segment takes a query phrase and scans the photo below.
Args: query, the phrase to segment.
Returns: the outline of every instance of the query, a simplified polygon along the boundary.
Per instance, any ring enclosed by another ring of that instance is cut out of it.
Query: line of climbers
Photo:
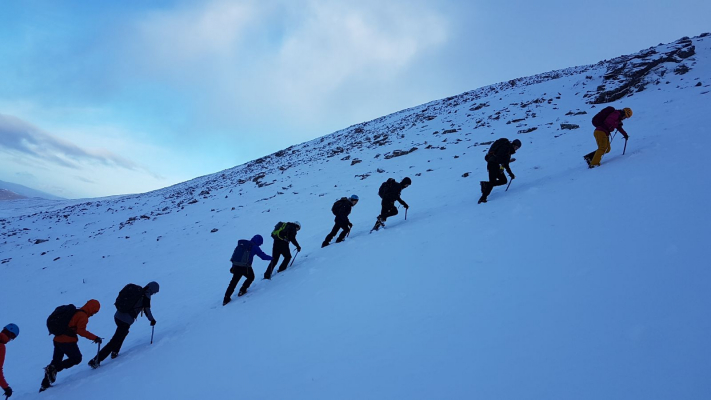
[[[256,234],[249,240],[244,239],[239,240],[230,259],[231,265],[230,271],[233,275],[229,283],[223,299],[223,305],[230,303],[232,295],[242,277],[246,278],[238,293],[238,297],[243,296],[255,279],[255,275],[252,265],[255,256],[270,262],[264,274],[264,279],[270,280],[274,269],[279,259],[283,255],[283,260],[277,272],[284,272],[292,259],[289,243],[293,244],[296,248],[297,254],[302,250],[296,238],[296,236],[302,225],[296,220],[295,222],[278,222],[271,234],[273,241],[272,256],[265,254],[260,247],[264,242],[263,236]],[[398,201],[407,209],[409,205],[400,198],[402,190],[412,183],[410,177],[406,177],[400,183],[391,178],[382,184],[379,190],[379,195],[382,199],[382,208],[373,230],[377,230],[384,225],[386,218],[399,214],[393,202]],[[342,242],[348,235],[353,225],[348,218],[354,206],[358,203],[359,198],[356,194],[349,197],[343,197],[334,203],[331,210],[335,217],[334,226],[324,240],[321,247],[327,247],[340,230],[336,243]]]
[[[54,335],[53,342],[54,349],[51,362],[44,368],[44,375],[39,392],[45,391],[56,381],[57,373],[80,364],[82,360],[82,355],[78,345],[78,337],[81,336],[92,341],[98,345],[97,355],[88,362],[89,366],[94,369],[98,368],[101,362],[110,355],[112,359],[118,357],[122,345],[129,332],[130,327],[140,315],[145,315],[150,322],[150,326],[155,326],[156,321],[151,312],[151,297],[159,291],[159,283],[151,282],[144,287],[133,284],[128,284],[120,291],[114,304],[116,308],[114,319],[117,327],[113,336],[105,346],[101,349],[102,339],[86,329],[90,318],[98,313],[101,307],[100,302],[94,299],[88,300],[83,307],[77,309],[73,304],[59,306],[50,315],[47,320],[47,327],[50,334]],[[19,330],[15,324],[9,324],[0,335],[0,383],[5,391],[6,398],[11,395],[12,391],[5,381],[2,375],[2,366],[4,359],[4,344],[18,336]]]
[[[150,282],[144,287],[133,284],[126,285],[120,292],[114,304],[117,310],[114,316],[116,331],[105,347],[101,348],[102,339],[86,329],[89,318],[100,311],[100,302],[93,299],[78,309],[72,304],[57,307],[47,320],[48,331],[53,335],[54,352],[50,364],[45,367],[45,375],[41,384],[40,393],[54,384],[58,372],[72,367],[82,362],[82,355],[77,344],[79,335],[99,345],[98,354],[87,363],[94,370],[110,355],[112,359],[117,357],[131,326],[139,316],[145,314],[153,328],[156,323],[151,311],[151,297],[159,291],[158,282]],[[294,244],[297,254],[302,250],[295,236],[302,227],[298,221],[290,222],[279,222],[271,234],[273,241],[272,256],[265,254],[260,247],[265,241],[259,233],[248,240],[239,240],[230,260],[232,264],[230,271],[233,275],[224,296],[223,305],[228,304],[235,289],[242,277],[247,277],[237,295],[245,295],[255,278],[252,264],[254,256],[270,262],[264,274],[264,279],[270,280],[280,256],[284,259],[276,272],[284,272],[292,259],[289,243]],[[521,146],[521,141],[502,138],[494,141],[485,156],[489,180],[480,182],[482,195],[477,203],[485,203],[494,187],[508,183],[504,170],[512,180],[516,178],[509,166],[516,159],[511,157]],[[632,117],[632,111],[629,107],[619,110],[607,106],[593,117],[592,122],[595,127],[594,135],[598,148],[584,157],[590,168],[598,167],[604,154],[610,151],[610,134],[617,129],[627,141],[629,136],[622,126],[622,120]],[[381,184],[378,194],[381,198],[381,210],[371,231],[376,231],[385,226],[387,218],[398,214],[396,200],[407,210],[410,206],[401,199],[401,191],[413,183],[408,176],[398,182],[392,178]],[[330,209],[335,217],[333,227],[324,240],[321,247],[327,247],[340,230],[336,243],[344,241],[353,226],[348,217],[359,200],[357,194],[337,200]],[[0,333],[0,386],[8,399],[13,392],[4,377],[3,368],[7,344],[19,336],[19,327],[12,323],[5,326]]]

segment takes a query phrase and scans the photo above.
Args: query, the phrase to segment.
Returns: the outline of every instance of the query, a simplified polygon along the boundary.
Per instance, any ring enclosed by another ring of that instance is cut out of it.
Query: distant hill
[[[52,200],[63,200],[63,198],[56,196],[18,184],[2,181],[0,181],[0,201],[5,200],[13,200],[27,198],[40,198]]]
[[[12,191],[5,189],[0,189],[0,201],[5,200],[12,200],[28,198],[25,196],[23,196],[16,193]]]

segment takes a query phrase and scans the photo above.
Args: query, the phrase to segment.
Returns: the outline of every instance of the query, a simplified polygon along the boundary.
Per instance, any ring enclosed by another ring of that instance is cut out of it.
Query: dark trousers
[[[241,291],[246,291],[254,280],[255,276],[253,268],[250,266],[239,266],[233,265],[230,271],[234,274],[229,284],[224,297],[226,300],[230,299],[238,283],[244,275],[246,279],[242,286]]]
[[[54,366],[57,372],[67,369],[79,364],[82,360],[82,356],[77,343],[65,343],[53,342],[54,346],[53,356],[50,365]],[[42,387],[46,388],[50,386],[50,383],[45,375],[42,382]],[[66,354],[67,359],[63,359]]]
[[[117,327],[115,332],[113,336],[107,344],[100,350],[98,355],[99,361],[103,361],[111,352],[117,353],[119,352],[125,339],[129,332],[130,324],[127,323],[116,318],[114,318],[115,323]]]
[[[350,231],[350,227],[348,218],[336,217],[334,226],[330,233],[327,236],[323,242],[328,243],[333,239],[340,229],[343,230],[339,236],[337,242],[342,242]]]
[[[382,199],[381,204],[382,208],[381,210],[380,219],[385,222],[387,218],[398,214],[398,210],[395,204],[395,200]]]
[[[483,197],[486,197],[490,194],[494,187],[503,185],[507,184],[508,181],[504,173],[504,170],[502,170],[500,164],[496,163],[487,163],[487,168],[489,175],[489,180],[488,184],[484,188]]]
[[[292,257],[290,251],[289,242],[282,240],[278,239],[274,239],[274,242],[272,252],[272,259],[264,275],[265,279],[270,279],[274,268],[278,262],[280,255],[284,257],[283,261],[279,267],[278,272],[284,271],[288,266],[288,264]]]

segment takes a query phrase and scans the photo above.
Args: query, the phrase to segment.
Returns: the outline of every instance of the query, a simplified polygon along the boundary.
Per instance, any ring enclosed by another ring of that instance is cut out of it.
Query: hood
[[[99,312],[100,308],[100,304],[98,300],[92,299],[91,299],[80,309],[84,310],[89,316],[92,316]]]
[[[151,282],[149,282],[143,289],[152,295],[155,294],[159,292],[159,285],[157,282],[153,281]]]
[[[261,235],[258,234],[252,237],[251,241],[258,246],[260,246],[264,243],[263,238]]]

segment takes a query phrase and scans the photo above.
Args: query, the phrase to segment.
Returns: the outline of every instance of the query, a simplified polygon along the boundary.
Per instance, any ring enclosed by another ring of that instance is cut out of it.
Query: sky
[[[711,2],[690,0],[660,4],[643,1],[599,1],[594,5],[564,1],[465,1],[437,0],[347,1],[313,0],[94,1],[4,0],[0,10],[0,179],[69,198],[93,197],[149,191],[229,168],[310,139],[403,109],[498,82],[571,66],[589,64],[711,30],[706,16],[711,15]]]

